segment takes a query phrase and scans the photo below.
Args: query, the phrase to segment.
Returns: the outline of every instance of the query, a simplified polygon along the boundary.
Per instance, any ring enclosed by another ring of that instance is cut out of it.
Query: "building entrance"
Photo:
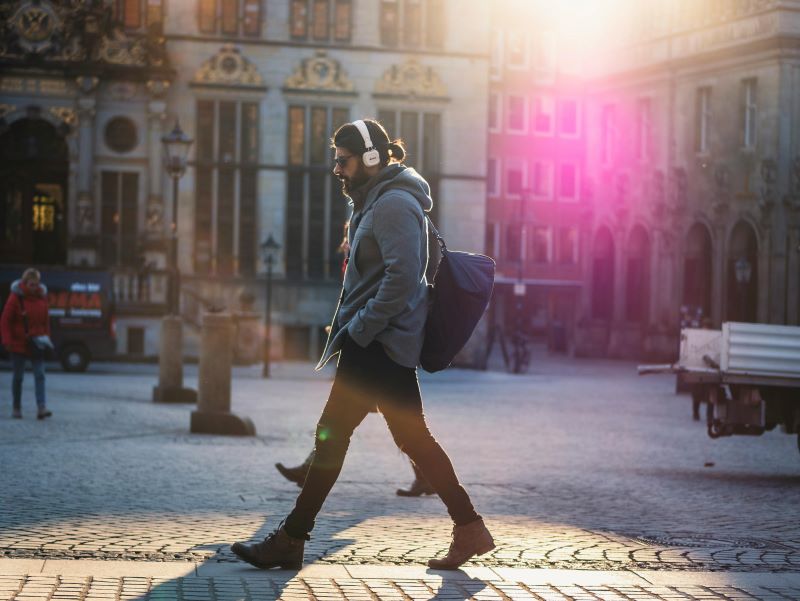
[[[49,123],[40,119],[22,119],[14,123],[0,134],[0,256],[3,263],[15,263],[35,265],[66,264],[66,214],[68,154],[64,137]]]

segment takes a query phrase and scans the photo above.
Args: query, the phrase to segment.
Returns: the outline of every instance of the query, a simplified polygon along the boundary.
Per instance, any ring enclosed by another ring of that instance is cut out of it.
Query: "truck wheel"
[[[60,362],[64,370],[70,372],[83,372],[87,369],[89,362],[90,356],[87,348],[81,345],[76,344],[64,347],[60,353]]]

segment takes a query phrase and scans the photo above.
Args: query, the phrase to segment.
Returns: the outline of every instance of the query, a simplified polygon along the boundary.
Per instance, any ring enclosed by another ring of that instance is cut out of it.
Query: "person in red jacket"
[[[18,419],[22,417],[21,406],[21,393],[26,362],[30,360],[33,368],[38,419],[44,419],[53,415],[46,407],[45,386],[44,347],[32,349],[28,339],[36,337],[39,345],[50,345],[50,329],[47,290],[41,280],[40,272],[32,267],[23,272],[22,278],[13,282],[10,293],[0,318],[0,332],[3,344],[10,353],[13,371],[12,383],[13,417]]]

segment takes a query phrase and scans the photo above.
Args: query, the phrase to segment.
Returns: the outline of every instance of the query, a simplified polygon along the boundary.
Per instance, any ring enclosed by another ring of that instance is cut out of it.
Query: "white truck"
[[[638,368],[640,374],[669,372],[682,374],[683,381],[691,387],[693,398],[707,402],[707,432],[711,438],[735,435],[758,435],[779,425],[784,433],[798,434],[798,450],[800,447],[800,327],[752,323],[725,322],[720,330],[686,328],[681,330],[680,354],[678,363],[663,365],[643,365]]]

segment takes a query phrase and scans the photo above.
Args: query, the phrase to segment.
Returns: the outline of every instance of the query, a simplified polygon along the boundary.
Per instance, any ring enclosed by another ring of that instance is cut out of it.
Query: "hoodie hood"
[[[401,164],[393,163],[385,167],[360,189],[354,192],[366,191],[363,206],[359,206],[359,200],[354,193],[352,200],[356,210],[363,210],[377,199],[382,192],[389,189],[406,191],[414,197],[420,205],[424,212],[430,212],[433,206],[433,200],[430,194],[430,187],[426,180],[414,169]]]
[[[11,292],[18,295],[29,296],[36,296],[47,297],[47,287],[41,281],[36,288],[31,288],[23,284],[22,279],[16,279],[11,285]]]

